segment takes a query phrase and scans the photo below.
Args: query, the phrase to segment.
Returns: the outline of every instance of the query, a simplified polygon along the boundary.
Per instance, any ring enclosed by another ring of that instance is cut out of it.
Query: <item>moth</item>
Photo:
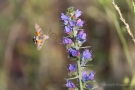
[[[49,35],[45,35],[41,28],[40,27],[37,23],[35,23],[36,35],[38,36],[34,36],[33,41],[36,45],[37,43],[37,49],[40,50],[41,49],[43,45],[45,40],[49,38]]]

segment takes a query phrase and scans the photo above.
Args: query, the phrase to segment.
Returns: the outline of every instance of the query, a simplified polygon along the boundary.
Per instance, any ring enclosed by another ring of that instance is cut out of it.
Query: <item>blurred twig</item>
[[[4,68],[5,72],[4,72],[6,80],[5,81],[5,82],[7,86],[3,87],[5,88],[9,87],[8,86],[7,82],[8,84],[8,77],[10,69],[12,57],[13,57],[13,51],[15,44],[17,38],[19,34],[19,31],[22,29],[20,29],[22,26],[22,22],[21,24],[15,23],[14,23],[10,30],[10,33],[8,38],[7,41],[6,47],[4,61],[5,59],[4,64]]]
[[[15,23],[12,27],[10,31],[9,38],[8,36],[7,43],[5,53],[5,61],[4,66],[8,66],[6,68],[7,70],[11,62],[12,57],[13,49],[15,45],[16,40],[19,34],[20,29],[22,25],[23,24],[19,24]]]
[[[123,17],[121,12],[119,8],[115,3],[114,0],[112,2],[112,3],[114,7],[117,11],[119,15],[121,20],[125,25],[126,28],[129,34],[132,38],[132,39],[134,42],[135,44],[135,39],[132,33],[128,24],[129,23],[126,23],[125,19]]]

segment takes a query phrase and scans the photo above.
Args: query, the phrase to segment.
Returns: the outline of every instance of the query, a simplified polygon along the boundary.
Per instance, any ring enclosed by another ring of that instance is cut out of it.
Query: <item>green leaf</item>
[[[72,13],[74,11],[74,7],[70,7],[66,10],[68,10],[68,13]]]
[[[78,76],[72,78],[68,78],[66,79],[65,77],[65,80],[69,80],[78,79],[80,77]]]
[[[86,46],[84,47],[79,47],[81,48],[85,48],[83,49],[87,48],[91,48],[91,46]]]
[[[94,66],[90,64],[89,64],[88,65],[80,66],[83,67]]]

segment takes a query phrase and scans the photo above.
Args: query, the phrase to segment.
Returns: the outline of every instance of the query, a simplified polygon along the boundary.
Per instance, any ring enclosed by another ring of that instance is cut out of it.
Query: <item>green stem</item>
[[[133,0],[129,1],[131,0],[126,0],[127,3],[129,8],[130,8],[131,12],[135,13],[134,9],[135,11],[135,9],[134,5],[135,7]]]
[[[116,29],[117,32],[122,43],[125,54],[126,57],[129,65],[131,69],[130,69],[133,75],[134,71],[134,65],[130,55],[130,53],[128,49],[128,46],[125,39],[120,27],[120,26],[117,20],[116,15],[114,18],[114,22]]]
[[[116,32],[117,30],[118,35],[123,46],[124,52],[127,59],[127,61],[130,67],[130,69],[133,75],[134,71],[134,65],[130,55],[130,53],[128,49],[128,46],[125,39],[123,34],[121,30],[121,28],[117,19],[117,18],[116,14],[111,13],[113,14],[112,15],[115,27],[116,27]],[[110,15],[108,11],[111,11],[107,9],[106,10],[107,14]],[[114,10],[114,12],[115,12],[115,11]]]
[[[80,60],[77,61],[78,65],[78,70],[79,78],[80,90],[83,90],[82,79],[82,72],[80,62]]]

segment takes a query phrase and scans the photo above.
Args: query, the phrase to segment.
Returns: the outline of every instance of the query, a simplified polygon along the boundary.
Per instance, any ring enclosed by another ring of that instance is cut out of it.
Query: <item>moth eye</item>
[[[35,38],[33,38],[33,42],[35,42]]]
[[[37,42],[36,37],[34,35],[33,41],[36,45]]]

